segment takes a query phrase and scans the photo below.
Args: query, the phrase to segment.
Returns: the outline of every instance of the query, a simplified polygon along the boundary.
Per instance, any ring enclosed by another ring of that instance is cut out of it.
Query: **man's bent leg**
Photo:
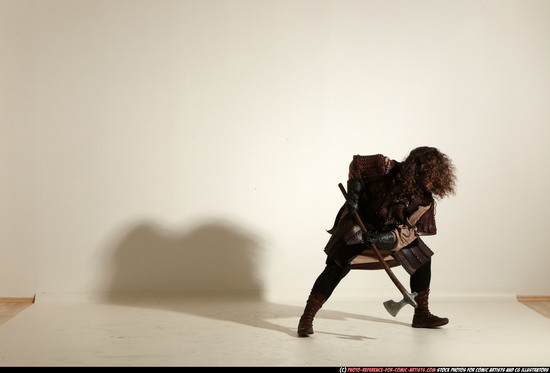
[[[449,322],[448,318],[441,318],[430,313],[428,305],[429,294],[430,290],[429,289],[431,278],[431,259],[415,271],[415,273],[411,276],[410,283],[412,292],[417,292],[418,294],[415,299],[418,305],[414,313],[412,324],[413,327],[420,328],[433,328],[445,325]]]
[[[315,282],[308,298],[303,314],[300,319],[298,327],[298,335],[303,337],[314,333],[313,328],[313,321],[316,314],[330,296],[340,281],[344,277],[349,273],[350,269],[349,267],[343,269],[328,257],[327,259],[326,266]]]

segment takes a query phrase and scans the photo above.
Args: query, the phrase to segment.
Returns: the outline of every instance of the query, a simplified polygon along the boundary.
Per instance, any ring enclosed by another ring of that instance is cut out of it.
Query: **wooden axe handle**
[[[401,294],[405,294],[409,292],[405,288],[397,278],[388,265],[385,261],[375,244],[370,244],[370,248],[374,251],[377,256],[379,261],[395,285],[400,290]],[[362,220],[357,212],[353,214],[356,221],[360,227],[365,233],[367,230],[362,221]],[[347,201],[347,193],[345,189],[340,182],[338,185],[342,193]],[[367,243],[364,244],[367,245]]]

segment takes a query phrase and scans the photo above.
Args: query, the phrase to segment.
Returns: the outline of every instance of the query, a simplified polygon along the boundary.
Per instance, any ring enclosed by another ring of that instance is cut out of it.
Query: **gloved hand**
[[[362,236],[364,242],[376,245],[380,249],[387,250],[391,250],[394,248],[396,241],[394,234],[390,231],[385,233],[375,234],[368,232],[363,232]]]
[[[363,188],[363,182],[358,179],[349,179],[347,182],[347,199],[345,205],[349,213],[353,214],[357,212],[359,207],[359,201]]]

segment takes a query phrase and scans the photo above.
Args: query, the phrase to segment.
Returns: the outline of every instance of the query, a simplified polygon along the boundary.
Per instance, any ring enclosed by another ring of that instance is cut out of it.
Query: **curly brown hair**
[[[400,182],[400,192],[401,196],[405,196],[420,195],[429,192],[436,197],[441,198],[455,194],[456,181],[455,168],[451,159],[436,148],[424,146],[413,149],[402,163],[399,176]]]

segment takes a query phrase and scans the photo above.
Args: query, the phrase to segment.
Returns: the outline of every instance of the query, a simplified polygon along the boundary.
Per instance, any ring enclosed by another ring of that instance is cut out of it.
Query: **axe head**
[[[416,292],[412,293],[404,292],[402,301],[396,302],[392,300],[389,300],[383,303],[386,309],[391,315],[395,317],[404,306],[408,304],[412,305],[415,309],[417,307],[417,303],[415,302],[415,298],[418,294]]]

